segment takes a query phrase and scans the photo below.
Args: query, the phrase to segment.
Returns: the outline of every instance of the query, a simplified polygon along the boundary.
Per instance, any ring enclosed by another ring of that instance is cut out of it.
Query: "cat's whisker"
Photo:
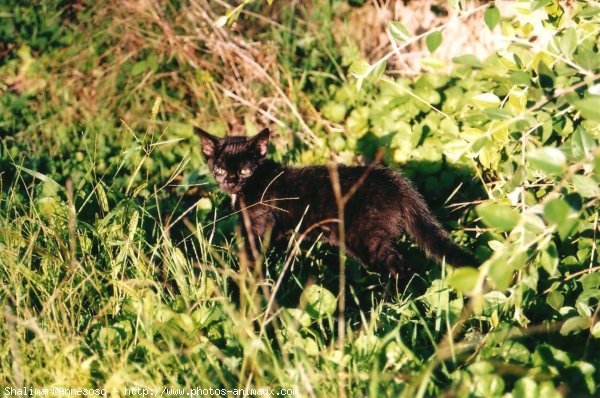
[[[288,198],[276,198],[258,202],[257,204],[262,204],[271,208],[272,208],[285,212],[289,213],[289,210],[283,209],[279,207],[272,205],[271,206],[268,202],[282,201],[285,200],[298,200],[301,198],[297,197],[292,197]]]
[[[271,185],[282,175],[284,174],[284,171],[282,171],[274,177],[272,179],[265,188],[261,196],[260,201],[262,202],[266,193]]]
[[[257,202],[251,205],[247,206],[243,209],[238,210],[230,213],[211,222],[212,223],[203,224],[206,226],[210,226],[217,223],[218,222],[223,220],[240,213],[244,210],[246,210],[262,204],[266,206],[275,207],[273,206],[268,204],[268,202],[272,202],[286,200],[297,200],[300,198],[298,197],[290,197],[288,198],[279,198],[269,199],[265,201],[261,202]]]
[[[301,198],[297,197],[289,197],[285,198],[275,198],[262,201],[257,203],[265,203],[278,201],[289,200],[298,200]]]
[[[271,208],[288,213],[291,211],[283,209],[279,207],[272,205],[269,204],[264,202],[259,202],[259,204],[261,204],[270,208]]]

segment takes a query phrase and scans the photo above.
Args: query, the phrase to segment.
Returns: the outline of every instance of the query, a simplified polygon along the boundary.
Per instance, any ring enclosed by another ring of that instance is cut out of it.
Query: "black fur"
[[[283,166],[265,158],[270,131],[266,129],[253,138],[237,137],[217,138],[197,128],[202,142],[202,148],[209,167],[222,189],[236,196],[235,208],[245,214],[245,241],[251,243],[254,237],[262,238],[269,233],[273,242],[286,240],[300,223],[300,233],[312,227],[311,236],[321,235],[326,242],[338,245],[338,208],[333,189],[329,169],[324,166],[316,166],[295,168]],[[432,258],[454,265],[476,265],[476,260],[452,241],[450,237],[431,213],[423,198],[406,178],[396,171],[384,167],[338,166],[339,180],[342,195],[357,187],[345,205],[345,223],[346,245],[349,253],[361,260],[365,265],[405,276],[412,273],[403,262],[396,243],[403,234],[407,234]],[[251,258],[256,246],[247,245],[248,254]]]

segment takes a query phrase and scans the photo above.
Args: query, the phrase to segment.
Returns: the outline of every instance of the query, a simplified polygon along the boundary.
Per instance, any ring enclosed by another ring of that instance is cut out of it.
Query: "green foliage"
[[[492,30],[496,27],[500,19],[500,13],[498,9],[498,8],[493,5],[486,9],[486,10],[484,14],[484,20],[489,29]]]
[[[432,53],[441,45],[442,41],[442,34],[438,31],[434,31],[427,36],[426,41],[427,46],[428,50]]]
[[[600,390],[600,319],[600,269],[598,264],[600,141],[600,8],[590,2],[525,1],[505,16],[494,4],[472,16],[464,1],[448,1],[449,9],[464,21],[474,19],[508,40],[502,50],[485,57],[463,54],[447,69],[441,52],[450,41],[443,25],[414,36],[400,20],[386,26],[399,51],[422,42],[430,54],[421,61],[424,72],[407,78],[386,69],[395,51],[375,60],[363,57],[357,43],[333,35],[359,1],[332,1],[309,5],[243,1],[235,8],[211,9],[210,23],[191,29],[195,2],[177,1],[155,13],[133,7],[120,14],[125,22],[111,16],[122,8],[109,2],[82,11],[66,2],[6,2],[0,5],[0,77],[0,302],[4,311],[0,329],[0,385],[123,387],[296,387],[302,395],[335,396],[344,388],[347,396],[405,396],[512,397],[596,396]],[[262,269],[249,270],[238,258],[236,221],[202,161],[192,123],[224,135],[230,109],[241,109],[247,131],[257,130],[260,119],[278,125],[270,157],[298,164],[371,162],[380,151],[387,166],[401,169],[413,180],[456,241],[482,259],[481,267],[452,269],[432,263],[408,242],[400,242],[407,262],[419,272],[406,287],[349,261],[346,300],[340,301],[338,259],[330,261],[325,244],[306,245],[304,253],[266,253]],[[260,56],[276,66],[264,73],[248,59],[228,58],[225,47]],[[243,38],[269,45],[236,47]],[[209,48],[216,36],[223,42]]]

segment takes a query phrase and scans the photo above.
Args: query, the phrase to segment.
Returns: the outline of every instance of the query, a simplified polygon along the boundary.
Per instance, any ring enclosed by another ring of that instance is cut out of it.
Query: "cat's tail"
[[[423,200],[416,200],[411,203],[407,216],[409,221],[405,226],[406,230],[418,245],[424,249],[427,255],[440,262],[444,261],[449,264],[455,266],[479,266],[480,262],[476,257],[455,243],[447,232],[443,228],[433,215]]]

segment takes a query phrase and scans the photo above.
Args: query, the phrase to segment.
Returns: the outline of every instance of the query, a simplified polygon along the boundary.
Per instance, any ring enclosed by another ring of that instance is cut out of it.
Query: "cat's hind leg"
[[[371,234],[357,242],[349,242],[350,250],[366,265],[373,269],[392,274],[394,276],[398,275],[402,279],[409,279],[412,275],[412,271],[406,264],[395,243],[388,238],[375,234]]]

